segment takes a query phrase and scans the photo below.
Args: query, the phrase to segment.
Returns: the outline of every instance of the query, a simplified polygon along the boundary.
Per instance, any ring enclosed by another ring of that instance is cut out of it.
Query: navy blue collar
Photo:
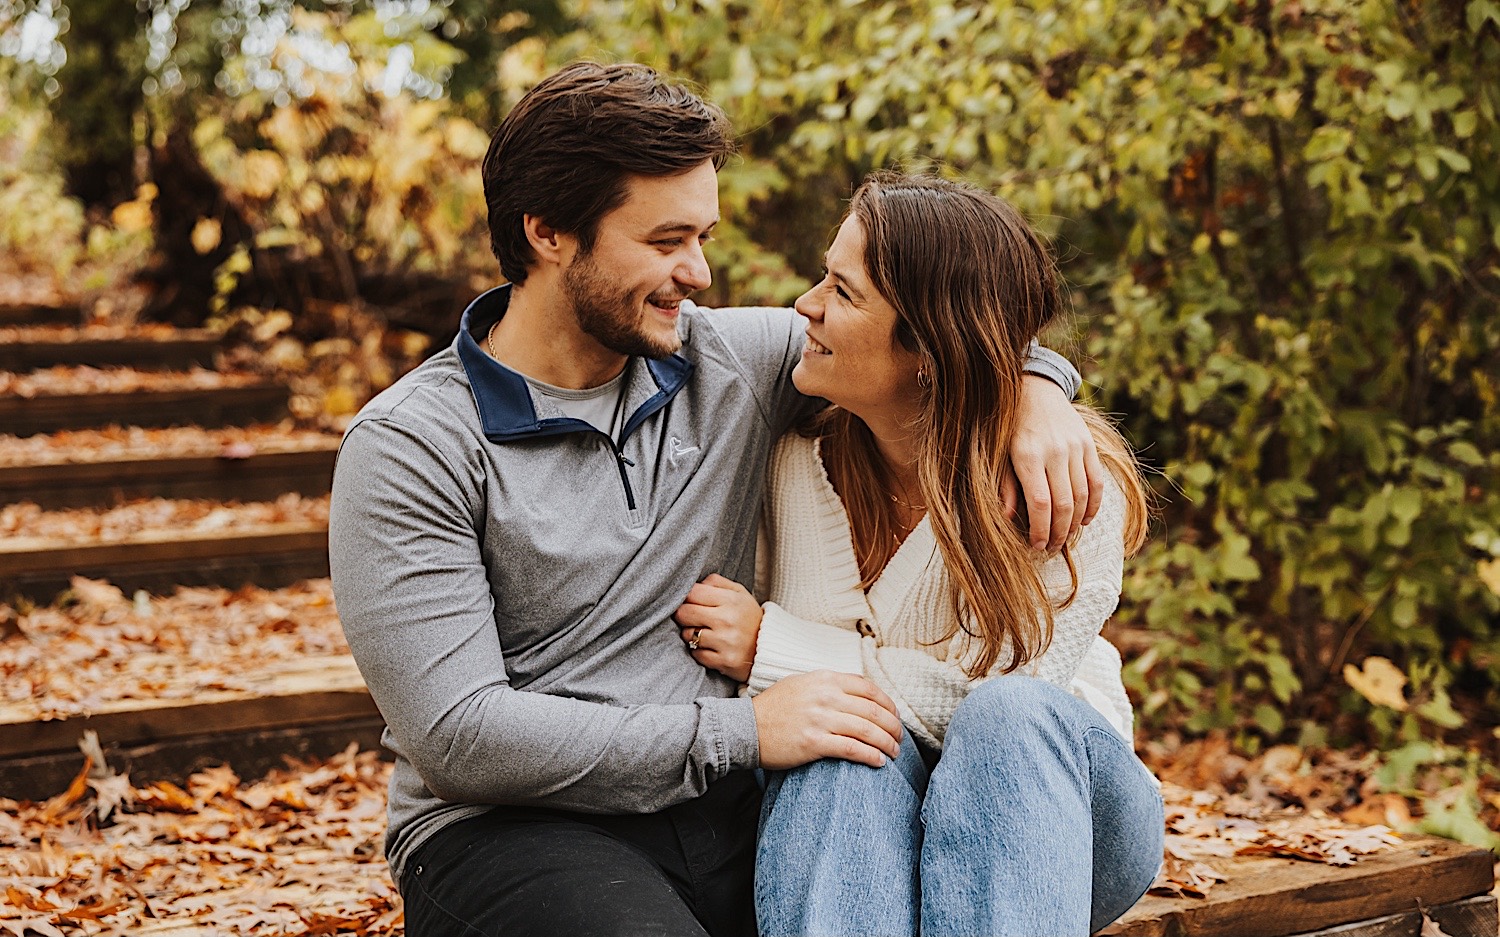
[[[499,363],[480,347],[474,336],[484,334],[505,314],[510,298],[510,284],[505,284],[482,293],[464,310],[456,340],[457,352],[470,384],[486,438],[495,443],[524,438],[595,430],[589,423],[570,418],[538,418],[529,385],[521,374]],[[661,359],[645,359],[647,369],[658,391],[638,407],[626,421],[621,439],[627,438],[647,417],[664,406],[686,383],[694,369],[693,363],[677,354]]]

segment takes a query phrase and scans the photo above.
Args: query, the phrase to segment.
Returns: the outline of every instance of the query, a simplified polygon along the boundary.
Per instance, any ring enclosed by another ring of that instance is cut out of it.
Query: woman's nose
[[[816,300],[817,285],[797,298],[794,304],[794,311],[808,319],[817,319],[822,317],[822,304]]]

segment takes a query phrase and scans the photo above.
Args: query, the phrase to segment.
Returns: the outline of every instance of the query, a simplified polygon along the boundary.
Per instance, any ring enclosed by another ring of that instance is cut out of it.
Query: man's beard
[[[657,339],[643,331],[645,310],[635,303],[629,288],[618,290],[612,288],[608,277],[597,268],[589,254],[579,254],[563,274],[562,287],[572,305],[580,328],[606,348],[619,354],[657,359],[668,357],[680,349],[681,343],[674,332],[668,340]]]

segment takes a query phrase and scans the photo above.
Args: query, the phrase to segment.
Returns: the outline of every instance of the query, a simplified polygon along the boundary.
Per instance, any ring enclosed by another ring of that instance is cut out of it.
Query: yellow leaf
[[[128,233],[134,233],[148,229],[152,223],[152,211],[149,201],[128,201],[116,206],[111,213],[111,218],[115,226],[122,231]]]
[[[291,327],[293,323],[293,319],[290,313],[284,310],[277,309],[269,312],[253,330],[254,339],[261,342],[267,342]]]
[[[222,227],[219,220],[207,217],[203,217],[198,219],[190,235],[191,242],[196,252],[201,255],[206,255],[219,246],[222,235]]]
[[[359,402],[353,390],[345,386],[337,386],[329,390],[323,401],[323,408],[325,413],[331,416],[340,416],[356,413],[359,409]]]
[[[1477,565],[1477,570],[1480,580],[1496,594],[1500,596],[1500,559],[1481,560]]]
[[[446,147],[449,151],[462,158],[477,161],[486,154],[489,144],[489,137],[481,129],[471,122],[462,118],[451,118],[444,125]]]
[[[1385,657],[1372,656],[1365,659],[1361,668],[1356,668],[1351,664],[1346,664],[1343,670],[1344,679],[1349,686],[1372,703],[1399,711],[1406,711],[1408,707],[1403,690],[1407,681],[1405,674]]]
[[[253,198],[268,199],[274,193],[285,175],[285,164],[277,153],[265,150],[251,150],[244,155],[243,170],[244,175],[243,186],[245,194]]]

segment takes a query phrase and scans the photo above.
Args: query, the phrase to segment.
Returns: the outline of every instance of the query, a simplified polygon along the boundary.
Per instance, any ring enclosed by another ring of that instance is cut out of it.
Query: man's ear
[[[523,227],[529,243],[535,253],[538,263],[563,266],[570,260],[576,249],[576,238],[558,230],[536,215],[526,214],[523,218]]]

